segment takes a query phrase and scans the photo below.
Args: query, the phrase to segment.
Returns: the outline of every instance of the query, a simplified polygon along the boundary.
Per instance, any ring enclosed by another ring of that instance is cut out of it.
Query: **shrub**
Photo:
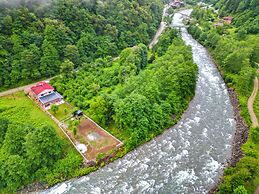
[[[252,128],[250,134],[253,141],[253,142],[257,143],[259,140],[259,127],[254,127],[256,128]]]
[[[247,194],[247,191],[243,185],[238,186],[234,191],[234,194]]]

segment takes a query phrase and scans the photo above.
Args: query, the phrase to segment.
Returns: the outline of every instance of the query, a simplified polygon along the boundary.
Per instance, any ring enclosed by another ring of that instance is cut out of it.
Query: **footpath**
[[[247,107],[248,105],[248,110],[250,115],[253,126],[253,127],[257,127],[259,126],[257,118],[253,108],[254,101],[255,101],[258,90],[259,85],[257,76],[254,80],[254,88],[252,93],[248,100]],[[259,68],[257,71],[258,74],[259,70]]]

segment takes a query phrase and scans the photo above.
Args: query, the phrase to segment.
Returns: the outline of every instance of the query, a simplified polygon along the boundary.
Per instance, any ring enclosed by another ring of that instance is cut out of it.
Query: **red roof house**
[[[40,82],[35,85],[36,86],[31,87],[31,93],[30,95],[36,100],[45,108],[50,108],[52,104],[60,104],[64,102],[63,99],[63,97],[57,92],[55,90],[51,85],[45,82]]]
[[[55,90],[54,89],[50,84],[49,84],[45,82],[40,82],[35,85],[36,86],[31,87],[31,89],[34,93],[35,94],[37,95],[44,94],[47,92],[47,93]]]

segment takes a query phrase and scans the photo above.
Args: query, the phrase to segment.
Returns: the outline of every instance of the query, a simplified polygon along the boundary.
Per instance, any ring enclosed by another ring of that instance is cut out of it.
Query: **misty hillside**
[[[124,48],[141,43],[147,44],[155,32],[160,22],[163,5],[161,1],[157,0],[153,1],[144,0],[140,1],[118,0],[99,1],[89,0],[72,0],[38,1],[25,0],[23,1],[1,1],[0,24],[0,88],[9,88],[21,84],[27,83],[45,77],[49,77],[58,73],[60,69],[60,65],[64,59],[68,59],[74,63],[74,67],[82,66],[83,63],[91,61],[100,57],[111,56],[116,56]]]

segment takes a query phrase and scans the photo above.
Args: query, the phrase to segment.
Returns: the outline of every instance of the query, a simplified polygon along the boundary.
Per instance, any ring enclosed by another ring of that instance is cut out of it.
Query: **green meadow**
[[[22,92],[18,92],[18,93],[0,98],[0,118],[5,118],[12,122],[16,122],[16,123],[32,125],[35,127],[39,127],[42,125],[50,125],[54,127],[58,135],[63,138],[64,140],[65,136],[61,130],[51,118],[30,99]]]

